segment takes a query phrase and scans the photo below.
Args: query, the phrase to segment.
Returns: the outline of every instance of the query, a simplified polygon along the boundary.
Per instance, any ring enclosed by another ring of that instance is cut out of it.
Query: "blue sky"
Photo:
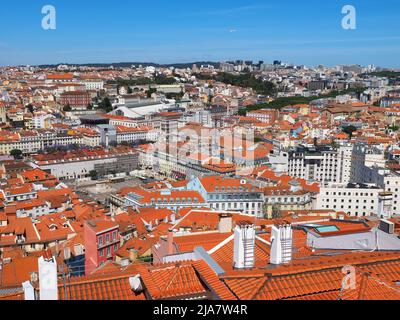
[[[215,61],[238,59],[263,60],[269,62],[276,59],[313,66],[319,64],[333,65],[358,63],[363,65],[372,64],[396,68],[400,67],[400,0],[330,0],[326,1],[316,0],[254,0],[250,1],[238,0],[147,0],[45,0],[3,0],[1,4],[0,35],[0,65],[59,63],[63,62],[74,63],[136,61],[166,63],[210,60]],[[46,31],[41,28],[42,7],[49,4],[54,5],[57,11],[57,29]],[[342,6],[352,4],[357,10],[357,30],[345,30],[341,28]]]

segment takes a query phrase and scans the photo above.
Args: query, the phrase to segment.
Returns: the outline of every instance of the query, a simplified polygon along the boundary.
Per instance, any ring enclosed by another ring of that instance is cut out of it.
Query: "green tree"
[[[272,218],[274,219],[278,219],[282,218],[282,213],[279,207],[275,206],[273,206],[272,211]]]
[[[98,172],[95,170],[91,170],[89,173],[89,175],[92,181],[93,180],[98,180]]]
[[[166,98],[169,99],[181,100],[184,94],[184,92],[182,91],[179,93],[168,93],[166,94]]]
[[[14,159],[22,159],[23,152],[21,150],[17,149],[14,149],[10,151],[10,155],[14,157]]]
[[[68,104],[63,107],[63,111],[67,112],[72,111],[72,109],[70,105],[71,104]]]
[[[151,98],[152,94],[157,92],[158,91],[154,88],[150,88],[146,91],[147,97],[147,98]]]
[[[113,109],[112,105],[108,97],[105,97],[99,104],[99,108],[103,110],[107,113],[111,112]]]
[[[25,107],[30,111],[28,112],[33,113],[34,112],[34,108],[32,104],[29,104]]]
[[[163,75],[156,75],[154,78],[154,82],[159,85],[166,85],[175,84],[177,82],[175,78],[171,77],[167,77]]]
[[[238,75],[225,72],[221,72],[214,76],[199,74],[195,74],[196,78],[200,80],[213,80],[227,84],[238,86],[242,87],[251,88],[259,94],[266,95],[270,96],[276,94],[276,89],[275,85],[271,82],[265,81],[260,77],[258,78],[252,74],[248,72],[244,73]]]
[[[352,125],[346,127],[344,127],[343,130],[344,133],[348,134],[350,139],[353,137],[354,132],[358,131],[357,130],[357,128]]]
[[[258,110],[263,109],[281,109],[288,106],[299,104],[308,104],[313,101],[318,99],[329,98],[333,98],[342,95],[346,94],[363,92],[366,89],[362,88],[351,88],[346,90],[338,91],[334,90],[327,94],[322,95],[318,96],[304,97],[300,96],[292,97],[283,97],[275,99],[271,102],[259,103],[254,105],[250,105],[240,110],[240,115],[246,115],[250,111]]]

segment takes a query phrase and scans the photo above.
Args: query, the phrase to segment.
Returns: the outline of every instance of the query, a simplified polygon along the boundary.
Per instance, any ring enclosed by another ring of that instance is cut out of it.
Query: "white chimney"
[[[28,301],[31,301],[35,300],[35,296],[34,289],[30,281],[27,281],[23,283],[22,284],[24,292],[24,299]]]
[[[219,220],[218,227],[219,233],[228,233],[232,232],[232,214],[220,214],[219,216]]]
[[[39,274],[39,288],[40,300],[58,300],[58,291],[57,270],[57,264],[54,256],[49,259],[45,259],[41,256],[38,260]]]
[[[393,194],[390,192],[383,192],[379,194],[378,201],[378,213],[379,217],[385,219],[389,219],[392,217],[393,213],[393,209],[392,205],[393,201]]]
[[[293,233],[292,228],[290,224],[284,224],[286,225],[273,226],[272,229],[271,245],[270,258],[270,263],[276,265],[288,263],[292,260]]]
[[[255,226],[251,223],[244,221],[240,221],[236,226],[234,232],[234,268],[240,269],[253,268],[255,259],[254,257],[255,239]]]
[[[130,285],[132,290],[136,293],[138,293],[142,291],[143,290],[143,286],[141,280],[140,275],[136,275],[135,277],[130,277],[129,280]]]

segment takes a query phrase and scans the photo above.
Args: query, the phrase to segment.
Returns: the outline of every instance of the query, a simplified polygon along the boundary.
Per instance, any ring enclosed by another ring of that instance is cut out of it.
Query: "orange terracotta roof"
[[[3,265],[1,281],[1,287],[5,288],[8,287],[21,286],[23,282],[30,280],[30,272],[38,272],[38,261],[37,257],[33,256],[26,257],[13,259],[11,263],[7,263]]]
[[[207,287],[200,280],[192,263],[177,263],[175,264],[165,264],[158,266],[147,268],[142,267],[140,274],[146,287],[146,288],[152,299],[169,298],[176,298],[180,296],[187,296],[203,294],[205,295],[207,291]]]
[[[145,295],[142,293],[135,294],[131,288],[129,281],[129,277],[125,276],[115,277],[105,277],[102,279],[96,279],[86,278],[82,279],[78,278],[74,279],[65,286],[59,286],[59,299],[62,300],[145,300]]]
[[[361,253],[353,253],[334,258],[339,261],[334,265],[315,262],[319,267],[292,273],[280,273],[272,268],[266,268],[259,270],[259,274],[237,275],[238,276],[231,275],[223,276],[222,279],[227,286],[241,299],[248,300],[271,300],[294,299],[340,299],[340,295],[345,275],[342,271],[342,267],[348,265],[353,265],[364,272],[372,272],[375,266],[379,265],[382,270],[392,270],[394,265],[398,266],[400,257],[398,253],[380,253],[373,254]],[[365,293],[364,299],[379,299],[385,294],[389,294],[389,297],[398,298],[398,293],[393,290],[392,282],[397,282],[399,278],[399,273],[397,270],[396,274],[388,275],[388,279],[374,280],[369,284],[370,288],[366,287],[362,288],[357,287],[354,292],[343,293],[343,299],[360,298],[360,290]],[[388,282],[390,287],[385,289],[377,287],[376,281],[381,283]],[[290,266],[279,266],[278,269],[282,269],[293,270]]]
[[[396,285],[387,281],[383,280],[372,274],[366,272],[358,271],[354,280],[355,280],[352,287],[350,280],[347,287],[343,287],[339,295],[339,300],[400,300],[400,288]]]
[[[208,192],[215,192],[217,188],[220,193],[222,188],[225,188],[225,191],[228,192],[228,188],[235,188],[239,193],[241,189],[243,193],[247,189],[249,190],[260,191],[258,188],[248,183],[242,183],[241,179],[234,178],[230,178],[219,176],[209,176],[199,179],[204,188]]]

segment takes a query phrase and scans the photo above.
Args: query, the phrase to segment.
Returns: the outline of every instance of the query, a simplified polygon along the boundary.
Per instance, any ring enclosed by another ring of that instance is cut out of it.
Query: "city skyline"
[[[177,0],[167,4],[157,1],[151,5],[142,3],[114,1],[112,6],[105,1],[81,4],[76,1],[65,2],[57,0],[50,3],[39,1],[34,3],[23,1],[24,6],[17,6],[11,3],[3,4],[3,10],[16,13],[1,20],[0,26],[8,32],[0,36],[0,65],[33,65],[67,63],[74,64],[97,63],[114,63],[126,61],[138,61],[160,63],[184,63],[198,61],[220,61],[237,59],[271,61],[277,59],[287,62],[312,66],[321,64],[329,66],[343,64],[377,65],[388,68],[400,68],[396,59],[400,51],[398,43],[400,27],[396,24],[395,13],[400,5],[391,0],[383,5],[378,1],[351,1],[356,10],[357,26],[355,30],[346,30],[341,27],[343,1],[334,1],[324,4],[315,1],[299,4],[286,1],[279,3],[267,3],[263,1],[220,1],[216,4],[206,0],[201,6],[192,3],[183,5]],[[41,23],[43,16],[40,9],[49,3],[56,8],[57,30],[42,30]]]
[[[134,307],[129,314],[139,318],[138,310],[157,317],[182,318],[221,316],[253,316],[256,306],[247,302],[259,300],[264,311],[266,301],[359,301],[400,300],[400,51],[399,0],[353,0],[309,1],[226,0],[180,1],[66,0],[21,0],[2,4],[0,43],[0,301],[128,301]]]

